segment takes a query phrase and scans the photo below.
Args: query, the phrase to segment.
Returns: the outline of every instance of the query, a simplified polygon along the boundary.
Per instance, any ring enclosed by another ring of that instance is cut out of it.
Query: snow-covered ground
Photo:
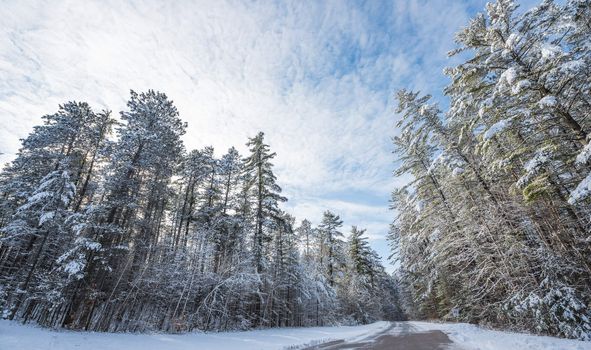
[[[278,350],[294,346],[338,339],[356,340],[380,332],[389,326],[389,322],[377,322],[369,325],[359,326],[296,328],[289,328],[258,330],[244,332],[194,333],[180,335],[160,334],[134,334],[54,331],[4,320],[0,320],[0,350],[197,350]]]
[[[412,321],[411,324],[420,331],[435,330],[440,330],[446,333],[453,342],[461,346],[462,349],[471,350],[591,350],[591,342],[587,342],[543,336],[537,336],[525,334],[490,330],[484,329],[470,324],[460,323],[456,324],[448,323],[437,323]]]
[[[295,349],[304,344],[313,344],[336,339],[345,339],[353,343],[387,329],[390,323],[386,322],[377,322],[369,325],[350,327],[333,327],[287,328],[249,331],[245,332],[193,333],[181,335],[159,334],[134,334],[55,331],[8,321],[0,320],[0,350],[196,350],[280,350],[288,348]],[[591,342],[587,342],[515,333],[488,330],[467,324],[459,324],[418,322],[412,321],[411,331],[440,330],[448,334],[451,340],[462,350],[591,350]],[[398,335],[401,330],[396,327],[389,332]]]

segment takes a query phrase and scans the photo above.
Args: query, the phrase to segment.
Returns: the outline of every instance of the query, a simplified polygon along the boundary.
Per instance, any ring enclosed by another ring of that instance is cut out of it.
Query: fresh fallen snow
[[[583,179],[571,193],[567,203],[573,205],[577,202],[591,195],[591,173],[584,179]]]
[[[562,52],[561,48],[559,46],[545,43],[543,44],[542,44],[540,48],[541,54],[543,59],[549,59],[553,58]]]
[[[514,85],[511,90],[514,95],[516,95],[523,91],[527,89],[531,86],[531,82],[529,80],[525,79],[521,80]]]
[[[588,342],[544,336],[537,336],[533,335],[500,331],[488,330],[474,325],[462,323],[438,323],[410,321],[419,331],[440,330],[447,334],[451,340],[464,350],[591,350],[591,342]]]
[[[489,140],[504,130],[509,126],[510,120],[508,119],[504,119],[494,124],[485,132],[483,136],[484,140]]]
[[[516,68],[512,67],[503,72],[500,77],[500,81],[502,82],[506,82],[506,84],[510,86],[513,85],[516,80],[518,76],[518,73]]]
[[[388,328],[390,322],[379,322],[362,326],[287,328],[234,332],[205,333],[199,332],[177,335],[159,333],[141,334],[56,331],[10,321],[0,320],[0,349],[13,350],[185,350],[207,349],[222,350],[280,350],[288,348],[296,349],[305,344],[314,344],[339,339],[354,342],[378,333]],[[433,330],[440,330],[447,334],[456,345],[452,349],[471,350],[591,350],[591,342],[587,342],[550,337],[489,330],[468,324],[436,323],[411,321],[413,331],[419,332]],[[395,335],[403,331],[399,324],[388,333]]]
[[[576,162],[577,164],[582,165],[587,163],[591,157],[591,143],[590,141],[577,156],[576,158]]]
[[[538,105],[541,107],[552,107],[556,105],[557,104],[557,100],[555,96],[554,96],[549,95],[544,97],[538,101]]]
[[[361,339],[384,330],[389,326],[389,322],[378,322],[367,325],[357,326],[294,328],[281,328],[240,332],[228,332],[208,333],[196,332],[187,334],[175,335],[159,333],[145,334],[107,333],[64,331],[55,331],[4,320],[0,320],[0,349],[5,350],[115,350],[183,350],[209,349],[220,350],[278,350],[305,344],[315,343],[338,339],[344,339],[353,341]]]

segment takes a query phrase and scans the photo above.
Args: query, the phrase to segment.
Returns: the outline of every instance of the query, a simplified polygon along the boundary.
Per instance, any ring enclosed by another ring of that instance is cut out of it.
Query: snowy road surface
[[[452,349],[457,348],[445,333],[440,330],[424,330],[420,329],[408,322],[393,323],[385,330],[358,341],[350,342],[343,340],[337,340],[309,347],[304,350],[341,350],[348,349],[371,350],[389,350],[394,349],[419,350]]]
[[[352,349],[365,350],[421,350],[425,349],[474,350],[591,350],[591,342],[587,342],[551,337],[490,330],[463,323],[438,323],[410,321],[412,322],[394,322],[388,327],[364,338],[349,339],[341,338],[322,343],[316,341],[314,346],[304,347],[304,350],[348,350]]]
[[[290,350],[311,348],[328,350],[343,349],[406,349],[410,350],[429,349],[486,350],[591,350],[591,342],[587,342],[489,330],[466,324],[418,322],[379,322],[362,326],[293,328],[258,330],[239,332],[196,332],[185,334],[166,334],[160,333],[144,334],[106,333],[63,331],[55,331],[4,320],[0,320],[0,350],[212,350]]]

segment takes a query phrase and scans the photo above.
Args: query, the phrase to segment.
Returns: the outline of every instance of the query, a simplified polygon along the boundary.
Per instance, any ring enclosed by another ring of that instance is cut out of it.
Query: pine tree
[[[37,302],[42,302],[38,294],[42,292],[44,280],[49,279],[50,270],[47,265],[51,266],[56,257],[56,251],[64,241],[64,235],[67,235],[67,220],[71,212],[67,209],[75,194],[75,187],[70,180],[69,172],[59,169],[53,171],[43,178],[37,188],[29,198],[26,203],[19,207],[12,221],[1,230],[6,234],[2,241],[8,242],[11,248],[19,250],[23,261],[14,272],[15,279],[10,282],[9,292],[13,296],[9,297],[8,305],[9,311],[8,318],[12,320],[19,311],[26,320]],[[74,265],[67,268],[73,271]],[[67,169],[67,163],[62,165]]]
[[[273,228],[277,222],[281,222],[282,220],[278,207],[278,203],[288,200],[280,195],[281,189],[276,183],[276,178],[272,170],[273,165],[270,161],[276,156],[275,152],[271,153],[268,145],[264,143],[264,133],[260,132],[253,138],[249,139],[248,145],[251,154],[244,160],[244,171],[247,176],[247,181],[245,185],[252,199],[254,211],[253,255],[255,268],[258,274],[264,270],[264,259],[265,243],[270,241],[268,230]]]
[[[43,117],[44,122],[43,126],[36,126],[31,134],[24,140],[15,160],[5,168],[0,177],[0,193],[3,199],[0,205],[0,226],[6,223],[14,213],[17,207],[23,204],[32,193],[43,177],[56,169],[63,160],[70,168],[71,177],[77,186],[79,202],[87,195],[88,185],[92,175],[94,164],[98,154],[102,149],[106,139],[114,122],[109,113],[104,111],[96,115],[87,103],[69,102],[60,106],[57,113]]]
[[[302,253],[304,260],[312,260],[312,251],[316,243],[317,239],[317,231],[312,228],[311,222],[306,219],[304,219],[296,230],[298,234]]]
[[[180,136],[184,133],[185,125],[178,117],[178,112],[166,95],[152,91],[146,93],[138,94],[132,91],[128,104],[129,112],[121,112],[121,118],[126,123],[118,128],[119,139],[108,167],[108,176],[105,181],[105,200],[96,207],[89,208],[86,214],[87,220],[84,227],[80,230],[85,238],[99,244],[104,248],[99,251],[82,247],[86,252],[85,286],[96,286],[97,290],[77,291],[77,298],[83,299],[99,291],[111,290],[106,302],[108,303],[137,278],[141,277],[142,266],[151,254],[160,234],[158,225],[164,217],[164,211],[169,199],[169,183],[182,151]],[[70,313],[82,318],[89,311],[75,309]],[[106,280],[105,275],[113,273],[118,276],[116,280]],[[116,313],[111,313],[106,317],[121,317]],[[79,318],[67,322],[84,322]],[[93,264],[94,260],[102,263]]]
[[[343,223],[339,216],[329,211],[324,211],[323,218],[321,223],[318,227],[321,239],[320,265],[326,268],[324,272],[330,286],[334,286],[336,274],[339,268],[343,263],[343,242],[340,238],[344,236],[339,230]]]

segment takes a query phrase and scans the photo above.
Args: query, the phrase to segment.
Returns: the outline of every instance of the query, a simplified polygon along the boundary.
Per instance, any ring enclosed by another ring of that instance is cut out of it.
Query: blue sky
[[[279,183],[290,200],[284,207],[299,219],[307,218],[317,224],[326,208],[332,210],[345,219],[344,233],[353,225],[367,228],[373,247],[384,257],[389,254],[384,238],[393,215],[388,209],[389,193],[396,183],[391,174],[394,164],[390,139],[396,132],[393,93],[400,88],[418,89],[430,93],[445,104],[439,92],[448,83],[441,70],[455,63],[445,53],[454,48],[453,35],[477,12],[484,8],[485,1],[414,1],[410,0],[372,1],[117,1],[5,1],[0,8],[0,144],[1,161],[10,160],[20,145],[18,139],[27,135],[43,114],[55,112],[58,104],[68,100],[87,101],[96,108],[123,109],[131,88],[138,91],[153,89],[165,92],[175,103],[189,127],[184,140],[189,149],[212,145],[220,155],[232,145],[244,152],[246,139],[263,130],[272,148],[278,155],[275,161]]]

